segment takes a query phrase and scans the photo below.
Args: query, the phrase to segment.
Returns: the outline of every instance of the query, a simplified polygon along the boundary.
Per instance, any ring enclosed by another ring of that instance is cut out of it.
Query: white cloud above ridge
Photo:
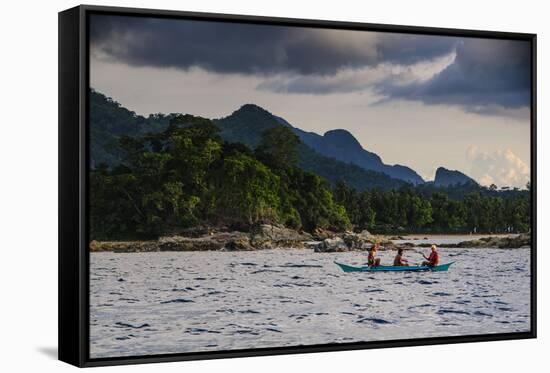
[[[510,149],[498,149],[494,151],[481,150],[478,146],[471,145],[466,152],[466,157],[471,166],[470,176],[477,180],[480,184],[487,186],[494,184],[500,187],[506,186],[513,187],[524,188],[530,180],[530,166],[520,158]]]

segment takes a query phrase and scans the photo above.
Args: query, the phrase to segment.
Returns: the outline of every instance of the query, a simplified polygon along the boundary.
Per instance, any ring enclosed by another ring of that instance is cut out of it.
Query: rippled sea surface
[[[363,264],[366,260],[366,253],[314,253],[310,250],[291,249],[250,252],[184,252],[162,253],[92,253],[90,273],[90,350],[92,358],[319,344],[530,331],[530,249],[503,250],[495,249],[441,249],[443,263],[455,261],[449,272],[429,273],[344,273],[334,264],[334,260],[351,264]],[[395,253],[387,251],[380,254],[383,264],[390,264]],[[420,253],[409,252],[405,255],[414,263],[421,261]]]

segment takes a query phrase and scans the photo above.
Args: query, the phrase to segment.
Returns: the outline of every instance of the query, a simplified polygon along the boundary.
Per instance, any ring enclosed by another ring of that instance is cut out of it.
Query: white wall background
[[[2,3],[0,42],[0,251],[0,370],[7,372],[30,371],[67,371],[73,368],[56,360],[57,330],[57,12],[78,4],[74,1],[11,1]],[[544,165],[549,159],[549,151],[544,145],[550,141],[548,128],[549,106],[550,26],[543,1],[465,0],[444,2],[436,0],[311,1],[203,0],[171,1],[119,0],[115,1],[95,1],[94,4],[196,11],[429,26],[526,32],[538,33],[538,123],[538,146],[539,232],[539,336],[537,340],[514,341],[300,355],[118,367],[108,369],[119,372],[171,371],[202,372],[256,372],[305,371],[330,372],[347,370],[420,372],[444,370],[448,373],[469,371],[522,372],[539,371],[546,361],[545,352],[549,351],[548,295],[549,271],[542,266],[550,261],[548,253],[550,240],[545,230],[549,223],[549,197],[543,191],[550,187]]]

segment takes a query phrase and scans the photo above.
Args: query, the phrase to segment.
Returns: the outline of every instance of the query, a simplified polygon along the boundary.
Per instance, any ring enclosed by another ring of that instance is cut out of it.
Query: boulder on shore
[[[372,246],[369,241],[370,236],[361,234],[357,234],[350,232],[346,232],[342,235],[342,239],[350,250],[366,250]]]
[[[350,251],[345,241],[340,237],[336,237],[334,238],[328,238],[324,240],[314,248],[314,252],[341,252]]]
[[[252,229],[250,236],[250,244],[256,249],[285,248],[303,248],[306,241],[310,241],[312,238],[311,234],[297,232],[297,231],[281,226],[276,225],[262,224]]]
[[[328,238],[334,238],[336,235],[336,233],[322,228],[315,228],[313,232],[313,239],[317,240],[318,241],[322,241]]]
[[[506,248],[506,246],[511,247],[527,247],[527,246],[531,247],[532,243],[531,234],[529,233],[524,233],[512,238],[509,241],[501,243],[501,248]]]
[[[359,233],[349,232],[340,233],[334,237],[325,239],[318,243],[308,243],[308,247],[313,247],[315,252],[331,252],[354,251],[366,251],[371,249],[374,243],[381,243],[381,250],[390,249],[395,249],[396,245],[384,236],[377,236],[371,234],[365,230]]]
[[[236,237],[228,241],[225,245],[225,250],[230,251],[252,251],[256,249],[251,245],[249,237],[244,235],[240,237]]]

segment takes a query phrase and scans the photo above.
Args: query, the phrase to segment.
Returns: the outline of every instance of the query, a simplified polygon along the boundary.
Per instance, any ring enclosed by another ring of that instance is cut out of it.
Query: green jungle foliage
[[[114,165],[119,164],[124,155],[123,151],[119,146],[120,137],[127,136],[133,137],[143,135],[149,132],[160,132],[165,130],[174,114],[167,115],[161,114],[152,114],[147,117],[143,117],[125,108],[111,98],[91,89],[89,98],[90,102],[90,144],[93,163],[97,165],[101,164]]]
[[[259,223],[279,223],[293,228],[310,230],[321,228],[337,230],[350,229],[351,225],[344,208],[335,202],[329,184],[318,176],[296,167],[297,138],[290,130],[277,128],[266,131],[256,152],[242,144],[225,142],[220,138],[218,129],[210,120],[187,115],[174,117],[165,131],[137,137],[120,137],[121,164],[111,169],[105,163],[90,172],[91,239],[116,239],[136,237],[154,237],[171,230],[203,224],[245,227]]]
[[[452,199],[442,190],[430,194],[409,185],[393,190],[372,189],[360,192],[340,182],[334,189],[320,176],[297,167],[299,140],[289,128],[277,127],[266,130],[257,148],[253,150],[243,144],[224,142],[219,135],[219,130],[210,120],[188,115],[173,116],[166,131],[135,137],[122,136],[119,140],[121,163],[113,169],[104,164],[91,171],[90,177],[91,235],[93,239],[117,239],[135,237],[154,237],[177,228],[208,224],[246,227],[259,223],[277,223],[296,229],[311,231],[317,228],[340,230],[355,228],[377,231],[440,232],[486,232],[527,231],[529,227],[530,200],[528,191],[497,192],[480,188],[476,191],[469,192],[461,199]]]
[[[297,150],[297,165],[302,169],[317,174],[333,184],[342,181],[359,190],[379,188],[386,190],[392,189],[404,185],[404,181],[392,178],[384,173],[366,170],[354,164],[344,162],[322,155],[300,141]],[[214,124],[220,128],[220,135],[225,141],[242,143],[253,149],[259,145],[265,131],[276,128],[283,129],[293,129],[289,125],[262,108],[253,104],[246,104],[230,115],[224,118],[213,120]]]
[[[475,191],[470,190],[470,186],[466,187],[466,192],[460,193],[456,191],[462,187],[436,188],[427,193],[425,189],[408,185],[395,190],[388,191],[374,190],[359,192],[343,183],[336,185],[334,192],[336,202],[344,206],[351,221],[357,229],[367,229],[380,233],[414,232],[435,233],[468,233],[472,232],[483,233],[528,232],[530,228],[530,190],[497,191],[477,186]],[[451,199],[450,194],[460,195],[460,199]]]
[[[530,229],[530,190],[488,188],[473,184],[438,188],[429,183],[416,187],[388,176],[323,156],[301,143],[290,127],[277,122],[262,109],[253,105],[245,106],[232,116],[216,121],[182,114],[139,116],[99,93],[92,91],[90,116],[92,167],[90,174],[91,239],[153,238],[179,229],[201,225],[226,226],[245,230],[257,223],[281,224],[293,229],[311,231],[318,228],[338,231],[367,229],[376,233],[438,232],[443,233],[477,232],[481,233],[524,232]],[[259,135],[254,121],[259,121],[262,131]]]
[[[119,147],[119,141],[121,137],[127,136],[131,137],[142,136],[148,133],[159,133],[165,131],[171,120],[180,114],[154,114],[144,117],[128,110],[112,99],[94,90],[90,90],[90,143],[93,167],[105,164],[110,167],[114,167],[120,164],[124,156],[124,150]],[[321,155],[306,145],[300,143],[297,150],[298,166],[304,170],[312,172],[322,177],[334,185],[339,181],[343,181],[359,190],[378,188],[386,190],[399,187],[405,183],[379,172],[365,170],[358,166]],[[220,130],[219,135],[225,141],[231,143],[242,143],[253,149],[258,146],[265,131],[274,128],[290,128],[264,109],[252,104],[246,104],[229,116],[222,119],[217,119],[212,121]]]

